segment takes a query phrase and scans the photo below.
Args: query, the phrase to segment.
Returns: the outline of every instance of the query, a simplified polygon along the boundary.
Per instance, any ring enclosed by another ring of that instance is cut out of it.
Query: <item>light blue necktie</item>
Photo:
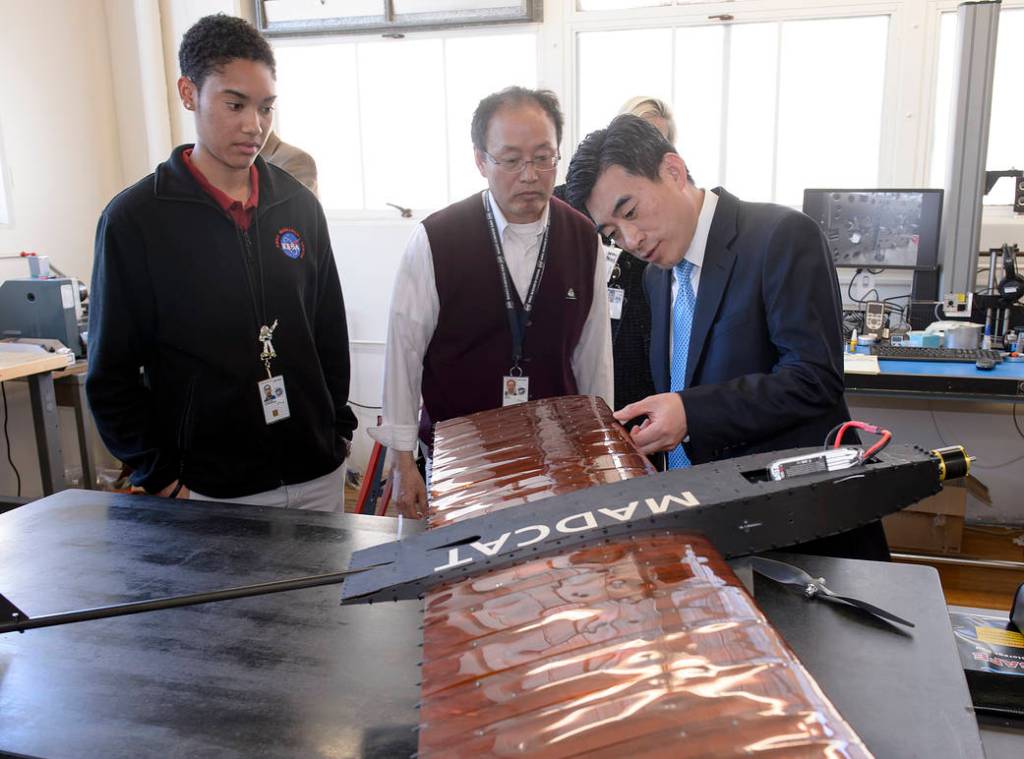
[[[695,294],[692,286],[691,275],[694,265],[686,259],[675,266],[675,274],[678,287],[672,310],[672,322],[673,332],[670,374],[670,387],[673,392],[684,389],[691,329],[695,306]],[[681,444],[667,453],[668,469],[688,467],[692,465]]]

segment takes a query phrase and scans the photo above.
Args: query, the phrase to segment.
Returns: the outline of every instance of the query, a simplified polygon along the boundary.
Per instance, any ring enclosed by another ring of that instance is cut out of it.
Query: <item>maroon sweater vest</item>
[[[431,444],[431,423],[502,406],[502,377],[511,370],[512,340],[496,256],[492,245],[481,197],[479,192],[426,218],[423,223],[429,239],[440,306],[438,323],[424,357],[422,387],[425,414],[421,417],[421,439]],[[550,227],[546,264],[525,334],[521,367],[529,382],[529,400],[574,394],[578,392],[570,361],[581,335],[592,302],[597,243],[593,225],[580,213],[553,197],[550,202]]]

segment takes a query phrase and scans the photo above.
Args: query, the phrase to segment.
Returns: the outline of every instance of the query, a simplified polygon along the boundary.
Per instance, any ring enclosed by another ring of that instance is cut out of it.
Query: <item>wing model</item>
[[[606,541],[522,561],[432,589],[425,595],[424,650],[419,757],[541,756],[634,757],[867,757],[870,753],[773,628],[715,548],[701,535],[664,530],[609,537]],[[600,400],[569,396],[454,419],[436,426],[429,524],[436,528],[555,495],[649,474],[652,468]]]

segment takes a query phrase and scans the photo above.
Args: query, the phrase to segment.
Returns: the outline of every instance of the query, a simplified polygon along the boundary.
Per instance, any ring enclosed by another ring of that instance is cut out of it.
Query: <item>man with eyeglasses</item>
[[[553,197],[563,119],[556,96],[548,91],[511,87],[482,99],[475,111],[471,129],[476,165],[489,187],[426,218],[411,236],[397,275],[390,312],[385,367],[383,425],[369,434],[392,450],[393,493],[400,512],[419,519],[426,511],[426,488],[413,460],[418,438],[429,449],[432,425],[450,418],[534,399],[581,393],[612,400],[613,382],[604,254],[592,225],[584,216]]]

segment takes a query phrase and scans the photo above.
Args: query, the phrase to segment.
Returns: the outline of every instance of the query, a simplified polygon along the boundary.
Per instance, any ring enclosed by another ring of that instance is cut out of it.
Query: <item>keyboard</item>
[[[928,348],[904,346],[878,345],[872,345],[869,352],[880,360],[892,360],[975,363],[980,359],[990,359],[996,363],[1000,363],[1003,359],[998,351],[981,349],[941,348]]]

